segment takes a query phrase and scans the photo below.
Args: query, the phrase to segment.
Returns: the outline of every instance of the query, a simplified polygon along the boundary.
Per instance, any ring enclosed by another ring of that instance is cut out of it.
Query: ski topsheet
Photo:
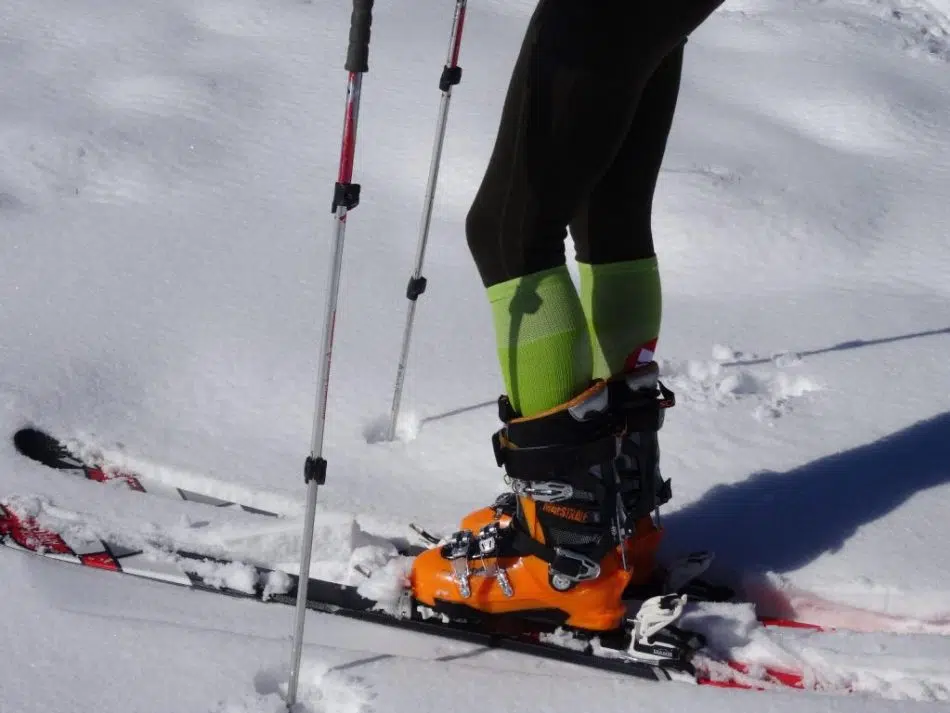
[[[17,451],[28,458],[54,469],[81,475],[92,482],[123,485],[132,491],[178,500],[198,503],[219,508],[232,508],[267,517],[283,517],[284,513],[276,512],[182,488],[115,462],[90,444],[75,440],[65,441],[39,429],[29,427],[18,430],[14,435],[13,440]]]

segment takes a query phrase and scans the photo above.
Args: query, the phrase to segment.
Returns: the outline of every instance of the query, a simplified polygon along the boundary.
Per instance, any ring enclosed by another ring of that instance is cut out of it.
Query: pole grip
[[[369,44],[371,32],[373,0],[354,0],[345,68],[349,72],[363,73],[368,71]]]

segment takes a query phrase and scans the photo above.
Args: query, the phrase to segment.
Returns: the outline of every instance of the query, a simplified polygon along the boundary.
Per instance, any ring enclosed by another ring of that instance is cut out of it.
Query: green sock
[[[486,290],[491,304],[496,334],[499,360],[508,396],[514,408],[526,418],[568,401],[586,388],[591,378],[591,349],[585,319],[577,293],[566,266],[555,268],[493,285]]]
[[[580,277],[580,298],[588,325],[593,356],[593,378],[608,378],[619,374],[636,363],[638,349],[646,347],[650,354],[643,354],[650,360],[659,333],[662,307],[661,283],[656,256],[638,260],[593,265],[578,262]]]

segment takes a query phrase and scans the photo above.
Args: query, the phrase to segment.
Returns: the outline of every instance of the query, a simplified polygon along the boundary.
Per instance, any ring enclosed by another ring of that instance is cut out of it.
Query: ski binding
[[[702,636],[681,630],[673,625],[680,617],[687,601],[687,595],[668,594],[654,597],[645,601],[635,616],[629,654],[635,659],[645,663],[660,665],[666,662],[679,662],[687,660],[693,653],[706,644]]]

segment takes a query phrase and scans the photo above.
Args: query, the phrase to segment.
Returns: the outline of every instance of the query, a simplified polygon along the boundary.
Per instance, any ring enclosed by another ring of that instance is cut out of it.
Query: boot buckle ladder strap
[[[484,563],[485,557],[498,557],[503,546],[503,539],[506,535],[496,522],[482,528],[476,536],[469,530],[464,530],[454,533],[441,549],[442,556],[452,562],[454,580],[462,597],[467,598],[471,596],[471,576],[495,577],[505,597],[511,597],[514,593],[510,581],[504,569],[495,562],[491,564]],[[469,563],[473,559],[483,560],[482,568],[471,568]]]
[[[473,543],[473,537],[471,531],[463,530],[453,534],[441,549],[442,556],[451,561],[453,570],[453,578],[461,596],[466,599],[471,596],[470,576],[471,572],[468,562]]]
[[[453,579],[456,583],[460,594],[463,598],[467,598],[471,596],[471,586],[470,582],[471,570],[469,566],[467,558],[458,558],[452,560],[453,574]]]
[[[511,598],[514,594],[513,588],[504,568],[498,564],[497,558],[504,549],[505,542],[510,533],[499,526],[496,521],[483,527],[479,532],[476,538],[479,558],[492,557],[497,559],[491,565],[483,563],[482,575],[494,577],[505,596]]]

